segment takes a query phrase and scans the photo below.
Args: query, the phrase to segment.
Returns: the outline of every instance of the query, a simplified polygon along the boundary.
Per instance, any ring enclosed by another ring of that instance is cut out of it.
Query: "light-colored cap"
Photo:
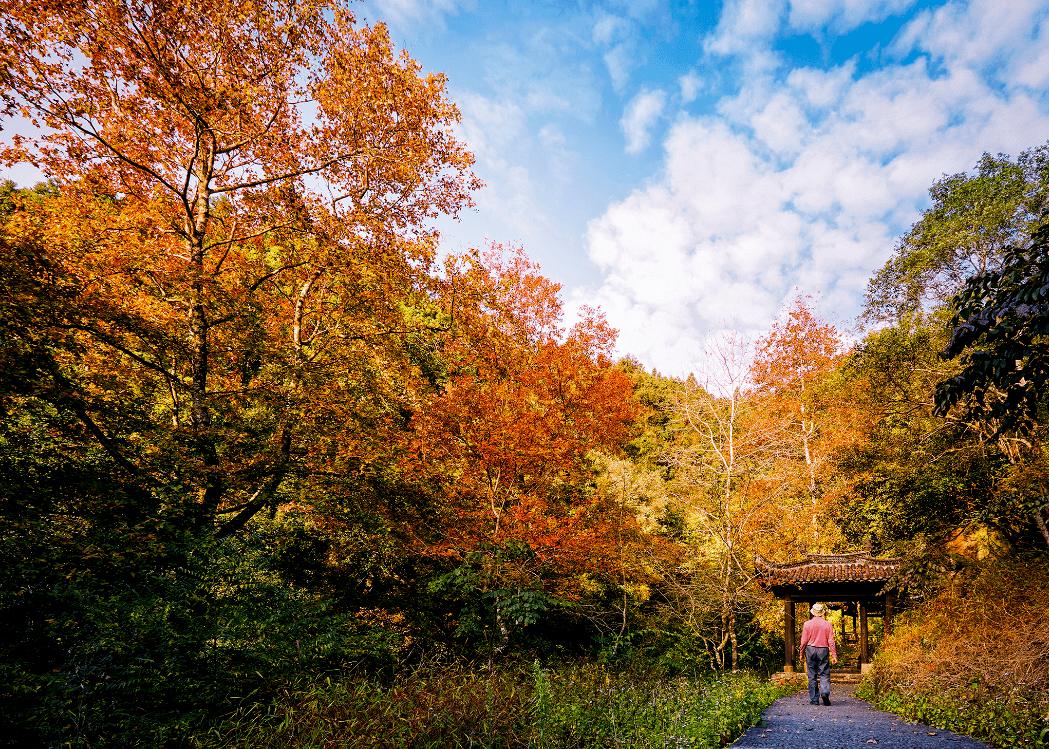
[[[821,603],[816,603],[810,608],[810,613],[814,616],[825,616],[825,606]]]

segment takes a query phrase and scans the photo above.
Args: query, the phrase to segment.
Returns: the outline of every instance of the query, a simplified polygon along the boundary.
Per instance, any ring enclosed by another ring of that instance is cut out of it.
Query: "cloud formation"
[[[626,108],[621,123],[622,128],[627,140],[625,151],[630,154],[638,153],[648,146],[650,139],[650,131],[662,114],[666,99],[666,93],[659,89],[652,91],[643,88],[631,101]]]
[[[398,26],[406,26],[419,23],[436,24],[443,29],[445,15],[455,14],[463,10],[470,10],[475,7],[476,0],[374,0],[375,5],[385,19]]]
[[[809,31],[820,31],[825,28],[834,33],[843,34],[869,22],[877,23],[902,12],[913,6],[916,0],[791,0],[788,15],[789,26],[794,29]]]
[[[687,372],[711,335],[732,327],[755,336],[767,329],[783,304],[796,292],[822,292],[821,308],[831,317],[846,320],[857,315],[869,275],[886,260],[897,238],[917,217],[931,182],[941,174],[971,169],[984,151],[1015,153],[1044,141],[1049,131],[1049,111],[1040,86],[1049,74],[1049,62],[1040,34],[1046,9],[1033,1],[1018,8],[985,2],[949,5],[917,15],[895,40],[895,61],[860,75],[854,60],[828,69],[770,69],[767,48],[747,43],[779,32],[768,21],[770,12],[778,23],[849,24],[882,17],[907,3],[838,3],[808,5],[767,0],[742,0],[733,5],[709,41],[709,50],[760,59],[766,74],[754,77],[718,103],[715,114],[694,117],[681,113],[666,136],[664,167],[656,180],[613,205],[588,225],[589,256],[606,275],[596,292],[576,292],[576,302],[598,303],[621,333],[619,348],[670,374]],[[622,121],[629,147],[643,149],[650,124],[662,109],[653,102],[642,108],[640,94]],[[980,44],[982,30],[996,39]]]

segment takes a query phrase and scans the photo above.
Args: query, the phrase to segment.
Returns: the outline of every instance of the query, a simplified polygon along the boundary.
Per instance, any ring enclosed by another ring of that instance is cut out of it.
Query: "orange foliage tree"
[[[365,455],[361,434],[380,435],[410,397],[413,362],[403,342],[435,325],[433,317],[412,310],[430,287],[436,235],[426,222],[470,203],[472,157],[451,134],[458,117],[440,75],[420,75],[417,62],[394,54],[385,27],[360,25],[343,2],[192,0],[177,3],[94,0],[29,4],[2,0],[0,57],[4,72],[4,115],[20,115],[41,128],[37,138],[18,137],[2,154],[6,164],[29,160],[54,180],[62,194],[44,205],[15,212],[4,243],[47,246],[67,304],[45,304],[51,290],[43,280],[34,323],[51,343],[39,346],[33,394],[76,414],[90,435],[139,482],[179,506],[194,527],[230,534],[277,497],[288,476],[329,468],[336,451]]]
[[[791,304],[784,319],[777,321],[759,342],[750,376],[763,410],[779,424],[780,460],[777,480],[787,486],[787,493],[804,500],[792,523],[790,511],[784,513],[779,535],[780,541],[791,541],[806,546],[811,542],[818,549],[829,550],[835,539],[828,538],[821,521],[826,511],[838,496],[841,487],[835,486],[832,459],[835,451],[860,439],[865,421],[857,398],[841,386],[837,373],[848,352],[837,330],[819,318],[808,301],[799,295]]]

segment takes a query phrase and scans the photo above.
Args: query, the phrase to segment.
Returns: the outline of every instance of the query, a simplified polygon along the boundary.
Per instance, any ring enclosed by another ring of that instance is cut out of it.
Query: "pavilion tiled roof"
[[[804,560],[798,562],[779,564],[768,561],[759,555],[755,556],[756,572],[766,585],[799,585],[809,583],[868,582],[888,581],[902,565],[901,559],[871,557],[862,552],[826,555],[806,553]]]

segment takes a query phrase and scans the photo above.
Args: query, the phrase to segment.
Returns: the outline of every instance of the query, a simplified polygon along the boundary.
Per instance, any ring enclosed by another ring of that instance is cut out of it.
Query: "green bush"
[[[276,685],[303,673],[320,678],[362,661],[387,668],[400,644],[398,638],[379,629],[358,627],[348,616],[331,611],[329,603],[292,588],[269,570],[261,547],[249,540],[197,546],[180,567],[142,571],[121,579],[76,575],[41,586],[5,592],[0,613],[8,624],[9,644],[0,663],[0,677],[4,684],[0,706],[10,729],[24,745],[79,746],[151,746],[180,744],[248,694],[262,699]],[[19,646],[34,643],[49,656]]]
[[[1049,702],[1043,693],[1015,690],[1004,692],[976,684],[965,690],[926,691],[906,693],[892,689],[876,691],[873,680],[866,680],[857,691],[857,696],[870,702],[879,708],[909,719],[983,740],[1003,749],[1017,747],[1049,747]]]

